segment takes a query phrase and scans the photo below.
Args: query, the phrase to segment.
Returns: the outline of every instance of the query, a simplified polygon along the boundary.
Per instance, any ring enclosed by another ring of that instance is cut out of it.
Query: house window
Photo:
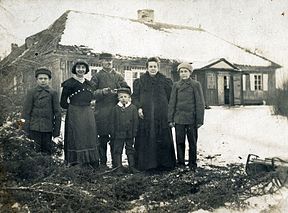
[[[145,72],[145,70],[140,67],[138,68],[129,70],[125,70],[124,73],[124,78],[125,80],[132,90],[133,90],[133,83],[135,79],[140,78],[140,76],[144,74]]]
[[[268,91],[268,74],[250,74],[250,87],[251,91]]]
[[[254,90],[262,90],[262,78],[261,74],[256,74],[258,75],[254,75]]]
[[[207,73],[207,88],[210,89],[216,89],[216,77],[214,73]]]

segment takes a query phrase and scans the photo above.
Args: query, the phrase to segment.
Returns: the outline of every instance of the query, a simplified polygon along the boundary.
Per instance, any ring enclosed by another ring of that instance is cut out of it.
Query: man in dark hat
[[[109,137],[111,125],[110,121],[111,111],[112,109],[118,102],[116,89],[123,87],[129,88],[129,87],[120,73],[116,72],[113,68],[113,55],[109,53],[103,53],[99,55],[99,59],[102,65],[103,69],[98,72],[92,76],[91,81],[95,84],[96,90],[95,94],[96,98],[95,117],[97,126],[97,130],[99,138],[100,167],[107,167],[107,144],[110,140],[110,146],[112,161],[112,166],[115,167],[113,157],[113,145]]]
[[[28,134],[29,138],[35,141],[37,146],[36,148],[38,152],[39,151],[51,154],[52,144],[52,136],[56,137],[60,135],[61,118],[61,112],[60,108],[59,99],[57,92],[50,87],[49,84],[52,78],[52,74],[50,70],[44,67],[40,67],[35,71],[35,75],[36,81],[38,85],[27,92],[27,95],[24,104],[23,108],[22,117],[25,121],[24,125],[24,129]]]

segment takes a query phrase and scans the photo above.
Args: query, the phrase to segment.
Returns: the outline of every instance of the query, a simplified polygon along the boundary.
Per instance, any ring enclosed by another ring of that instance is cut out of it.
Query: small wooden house
[[[227,61],[226,59],[222,58],[209,63],[206,65],[200,67],[196,67],[193,73],[193,77],[199,81],[202,86],[206,104],[209,105],[236,105],[259,104],[263,104],[267,99],[269,95],[274,89],[276,87],[275,82],[275,73],[271,70],[264,68],[258,67],[258,69],[249,67],[241,66],[237,66]],[[273,79],[269,82],[268,79]]]

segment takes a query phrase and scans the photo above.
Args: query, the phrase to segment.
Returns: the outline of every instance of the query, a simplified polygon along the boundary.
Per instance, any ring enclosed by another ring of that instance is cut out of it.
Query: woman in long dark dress
[[[89,72],[89,67],[87,63],[83,61],[77,61],[72,68],[72,73],[75,75],[62,83],[63,90],[61,96],[60,104],[62,108],[67,109],[65,124],[64,147],[65,161],[70,165],[74,165],[78,164],[83,165],[90,165],[94,167],[98,167],[99,155],[97,145],[98,145],[95,119],[94,117],[94,113],[90,105],[93,98],[93,85],[91,82],[84,78],[84,75]]]
[[[141,79],[136,79],[133,84],[133,90],[132,101],[137,106],[140,119],[139,120],[139,127],[137,136],[135,140],[135,144],[137,167],[140,170],[148,170],[155,169],[159,170],[172,169],[175,167],[176,160],[171,130],[168,125],[168,104],[172,87],[172,81],[159,72],[159,68],[160,62],[158,58],[153,57],[148,59],[146,65],[148,71],[139,78]]]

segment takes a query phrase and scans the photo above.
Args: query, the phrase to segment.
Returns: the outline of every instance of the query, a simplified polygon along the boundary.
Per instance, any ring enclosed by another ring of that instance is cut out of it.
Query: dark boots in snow
[[[134,155],[129,154],[127,157],[128,157],[128,159],[129,169],[132,174],[139,173],[140,171],[135,168],[135,162]]]
[[[122,165],[122,155],[114,155],[115,170],[117,174],[122,174],[124,173],[124,169]]]

